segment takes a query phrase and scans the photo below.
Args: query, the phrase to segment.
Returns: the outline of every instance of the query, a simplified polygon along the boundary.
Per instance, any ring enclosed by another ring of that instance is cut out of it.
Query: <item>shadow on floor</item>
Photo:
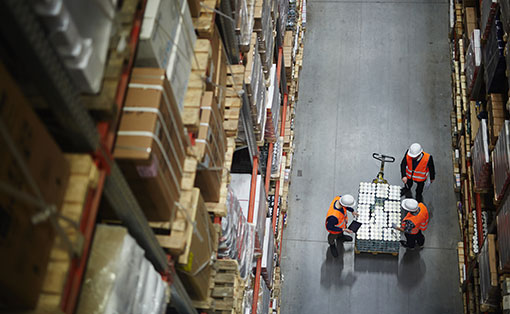
[[[417,286],[423,279],[426,272],[426,266],[420,255],[420,250],[406,250],[400,261],[398,271],[398,284],[399,286],[407,289],[411,289]]]
[[[361,253],[359,254],[355,254],[354,268],[356,272],[386,273],[390,273],[397,274],[398,270],[398,257],[388,254],[380,254],[374,255],[370,253]]]
[[[352,251],[352,245],[344,244],[349,247],[346,249],[342,243],[337,244],[337,248],[339,255],[338,257],[333,257],[329,247],[326,252],[326,257],[321,267],[321,275],[320,282],[321,286],[328,288],[332,286],[352,286],[356,280],[356,276],[351,272],[344,274],[342,274],[344,267],[344,261],[345,253]]]

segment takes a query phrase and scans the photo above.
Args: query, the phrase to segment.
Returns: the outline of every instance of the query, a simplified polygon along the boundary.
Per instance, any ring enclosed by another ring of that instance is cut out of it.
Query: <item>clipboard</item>
[[[361,223],[357,221],[352,221],[350,225],[348,226],[348,230],[349,229],[355,233],[358,231],[362,224],[363,223]]]

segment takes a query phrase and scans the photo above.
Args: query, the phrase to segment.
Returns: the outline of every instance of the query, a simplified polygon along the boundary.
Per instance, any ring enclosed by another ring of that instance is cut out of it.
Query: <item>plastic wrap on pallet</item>
[[[480,30],[476,28],[470,36],[471,40],[466,52],[466,63],[465,65],[466,81],[468,89],[468,94],[471,94],[474,85],[480,68],[482,58],[481,47]]]
[[[499,303],[499,298],[500,292],[497,278],[496,261],[490,259],[492,254],[494,259],[496,256],[494,235],[489,235],[486,239],[478,257],[480,284],[480,303],[487,307],[496,307]]]
[[[271,168],[271,177],[275,178],[279,178],[278,177],[280,173],[281,161],[283,149],[283,137],[279,137],[273,146],[273,152]]]
[[[280,114],[280,91],[277,85],[276,87],[277,81],[276,70],[276,66],[277,65],[273,64],[270,71],[270,85],[268,91],[268,99],[266,104],[267,118],[265,133],[265,138],[270,141],[275,142],[279,134],[278,125]]]
[[[236,11],[235,14],[236,26],[236,30],[239,35],[239,42],[240,46],[246,46],[250,45],[251,37],[253,30],[254,22],[254,18],[255,0],[236,0],[235,7]]]
[[[501,270],[506,271],[510,271],[510,198],[507,198],[501,206],[501,208],[497,216],[497,232],[499,255],[499,263]]]
[[[166,74],[171,85],[176,100],[181,110],[186,92],[191,71],[196,37],[190,12],[187,0],[148,0],[144,16],[140,36],[140,42],[137,50],[136,65],[144,67],[157,67],[166,69]]]
[[[81,92],[94,93],[99,92],[102,84],[110,41],[110,36],[112,31],[116,13],[117,0],[79,1],[69,1],[58,0],[54,1],[33,1],[34,10],[41,19],[50,34],[49,38],[51,43],[64,63],[76,86]]]
[[[289,0],[275,0],[278,1],[278,9],[280,18],[280,22],[279,27],[280,25],[279,33],[283,35],[285,31],[287,23],[288,18],[289,6]],[[294,1],[295,4],[295,0],[290,0]]]
[[[242,240],[240,248],[239,267],[240,275],[242,279],[246,279],[250,275],[253,268],[253,263],[254,253],[256,238],[256,226],[247,222],[246,226],[246,230],[244,233],[243,242]]]
[[[152,265],[144,256],[144,251],[128,233],[126,228],[117,226],[97,225],[96,230],[78,305],[77,313],[149,313],[160,314],[166,310],[166,285]]]
[[[267,314],[269,313],[270,305],[271,292],[270,290],[267,286],[265,282],[266,281],[261,280],[260,283],[259,295],[258,299],[257,314]]]
[[[487,124],[487,120],[483,119],[480,123],[480,126],[476,135],[475,139],[474,144],[471,150],[472,164],[474,184],[474,188],[477,190],[485,190],[490,189],[491,185],[490,169],[490,159],[488,141]]]
[[[481,11],[480,24],[480,28],[482,32],[482,38],[486,39],[490,31],[492,24],[494,21],[495,14],[497,10],[498,6],[498,0],[482,0],[480,9]]]
[[[254,208],[253,224],[256,226],[257,238],[261,247],[262,246],[265,229],[265,219],[267,215],[268,208],[264,185],[264,181],[261,175],[257,175]],[[248,218],[248,211],[250,195],[250,191],[252,175],[250,174],[231,174],[231,185],[236,196],[237,196],[243,210],[243,214]]]
[[[504,53],[505,43],[503,39],[504,33],[501,20],[500,21],[499,14],[496,14],[494,22],[492,23],[491,30],[487,37],[487,40],[484,47],[483,61],[485,70],[484,75],[487,91],[489,93],[504,93],[508,88],[505,71],[506,71],[506,62]]]
[[[509,182],[510,176],[510,121],[506,120],[502,128],[499,135],[496,145],[493,150],[492,155],[492,161],[494,181],[494,189],[495,197],[496,201],[500,201],[503,199],[505,191]]]
[[[266,227],[263,246],[262,249],[262,258],[261,263],[262,275],[264,278],[268,287],[272,287],[274,264],[274,237],[272,225],[272,218],[266,218]]]
[[[500,1],[500,17],[503,24],[504,31],[507,33],[510,33],[510,2],[508,1]]]
[[[399,246],[400,233],[390,227],[394,224],[399,225],[401,221],[400,200],[400,186],[390,186],[387,184],[378,184],[367,182],[361,182],[359,186],[358,205],[358,210],[359,216],[357,219],[362,225],[356,234],[356,249],[362,252],[386,252],[391,253],[398,252]]]

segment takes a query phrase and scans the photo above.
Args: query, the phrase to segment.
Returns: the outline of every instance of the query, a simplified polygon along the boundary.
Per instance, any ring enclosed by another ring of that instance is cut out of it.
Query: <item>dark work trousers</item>
[[[328,236],[328,241],[329,245],[335,245],[335,240],[344,241],[352,241],[352,237],[342,234],[344,233],[336,234],[329,233]]]
[[[424,244],[425,239],[423,235],[421,230],[418,230],[420,231],[416,234],[411,234],[405,233],[405,235],[407,242],[407,247],[409,248],[413,248],[418,244],[419,246],[423,246]]]
[[[423,202],[423,197],[422,195],[425,183],[425,181],[421,181],[423,182],[416,182],[417,186],[416,191],[416,195],[415,199],[419,202]],[[402,192],[402,194],[406,196],[407,197],[412,197],[412,194],[411,189],[413,185],[413,180],[408,179],[406,183]]]

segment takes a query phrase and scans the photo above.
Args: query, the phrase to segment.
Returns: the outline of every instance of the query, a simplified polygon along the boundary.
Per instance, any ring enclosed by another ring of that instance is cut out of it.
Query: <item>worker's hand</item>
[[[359,213],[355,211],[354,213],[353,211],[353,215],[356,219],[357,218],[359,217]]]
[[[397,229],[398,228],[397,224],[394,223],[390,226],[394,229]]]
[[[408,178],[406,176],[402,178],[403,183],[406,184],[407,184],[407,182]]]
[[[345,229],[344,231],[348,233],[353,234],[354,232],[353,231],[349,229]]]

